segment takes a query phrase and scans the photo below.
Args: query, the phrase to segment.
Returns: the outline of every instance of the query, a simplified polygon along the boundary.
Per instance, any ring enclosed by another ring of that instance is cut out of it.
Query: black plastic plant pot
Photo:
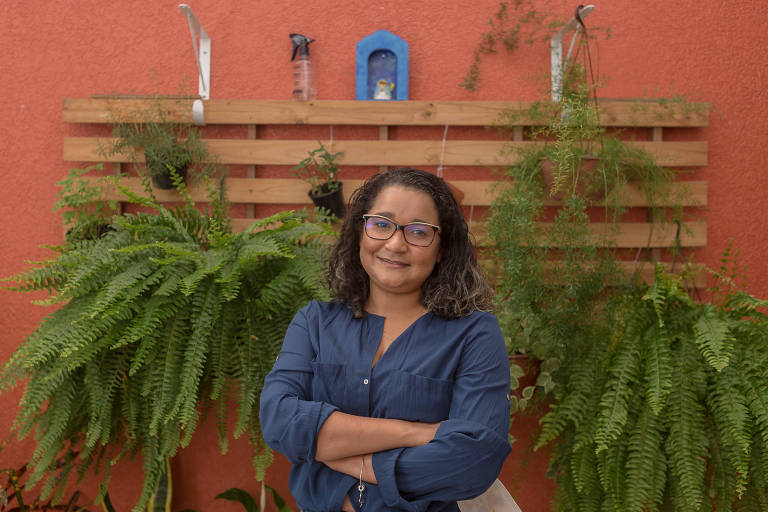
[[[166,190],[175,188],[171,174],[167,167],[164,163],[157,160],[145,153],[146,164],[151,173],[152,184],[157,188]],[[186,177],[189,165],[188,164],[180,167],[174,167],[175,171],[184,180]]]
[[[323,186],[320,193],[313,195],[310,191],[309,195],[316,207],[322,207],[328,210],[339,218],[343,218],[345,214],[345,208],[342,191],[342,184],[340,181],[337,188],[329,191],[326,183]]]

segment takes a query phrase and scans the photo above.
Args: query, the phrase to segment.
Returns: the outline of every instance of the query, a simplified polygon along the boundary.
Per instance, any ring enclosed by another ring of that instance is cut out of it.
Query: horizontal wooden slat
[[[393,101],[318,100],[307,102],[284,100],[215,100],[204,101],[205,123],[210,124],[314,124],[348,125],[483,126],[496,125],[502,112],[525,112],[532,103],[520,102],[488,101]],[[666,100],[600,100],[601,121],[605,126],[674,127],[698,127],[708,125],[709,105],[704,103],[682,103]],[[152,99],[104,98],[64,99],[63,121],[74,123],[110,123],[114,112],[138,112],[152,106]],[[168,99],[162,100],[162,106],[178,119],[191,121],[192,99]],[[543,124],[547,120],[519,117],[511,123],[518,126]]]
[[[592,223],[590,227],[594,235],[596,244],[600,244],[600,240],[604,238],[608,229],[615,230],[611,238],[612,242],[611,247],[622,249],[649,248],[671,248],[676,246],[675,239],[677,228],[676,224],[626,223],[619,223],[612,225],[601,223]],[[704,247],[707,241],[706,228],[706,221],[686,223],[680,233],[680,247]],[[486,246],[488,241],[485,239],[482,225],[475,224],[471,230],[479,245]],[[546,224],[542,223],[542,228],[546,228]]]
[[[632,222],[611,224],[593,222],[590,226],[597,244],[606,237],[607,230],[616,230],[611,232],[612,247],[621,249],[644,248],[667,248],[674,247],[677,228],[676,224],[648,223],[636,223]],[[706,221],[685,223],[680,232],[680,246],[685,247],[700,247],[705,246],[707,241]],[[471,230],[473,235],[481,246],[487,245],[482,225],[475,224]],[[542,230],[546,228],[547,224],[541,223]]]
[[[232,203],[311,204],[308,195],[309,185],[302,180],[287,178],[226,178],[225,183],[228,198]],[[496,181],[470,181],[455,180],[450,182],[464,193],[463,205],[486,206],[490,204],[494,194]],[[673,184],[672,197],[682,196],[681,206],[707,206],[707,182],[680,182]],[[648,207],[647,196],[635,185],[630,184],[620,196],[619,205],[630,207]],[[180,196],[173,190],[154,189],[154,193],[160,201],[178,201]],[[347,202],[352,192],[362,184],[362,180],[342,180],[345,199]],[[123,178],[122,183],[136,193],[144,193],[140,178]],[[207,192],[201,187],[190,186],[189,190],[195,202],[207,202]],[[110,188],[104,191],[104,200],[121,200],[125,198],[115,189]],[[545,204],[556,207],[561,202],[554,200],[550,200]],[[598,207],[603,203],[597,202]]]
[[[380,140],[335,140],[332,147],[334,152],[340,151],[344,154],[336,161],[341,165],[357,165],[422,166],[439,165],[442,157],[442,164],[446,166],[496,166],[514,163],[520,159],[518,151],[509,151],[510,148],[523,148],[542,144],[535,142],[464,141],[447,141],[444,146],[440,140],[429,141],[419,140],[398,141]],[[212,154],[216,155],[222,164],[266,165],[295,165],[307,156],[308,152],[318,147],[318,140],[265,140],[205,139]],[[654,156],[659,165],[673,167],[702,166],[707,164],[707,141],[687,142],[629,142],[628,144],[644,149]],[[101,156],[99,148],[108,147],[109,139],[82,137],[65,137],[63,141],[63,156],[65,161],[92,162],[128,162],[126,155]],[[323,141],[328,148],[330,141]]]

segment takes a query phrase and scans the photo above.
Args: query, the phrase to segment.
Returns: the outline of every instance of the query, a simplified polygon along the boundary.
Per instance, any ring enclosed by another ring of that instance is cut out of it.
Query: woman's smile
[[[379,256],[377,256],[378,259],[385,264],[397,268],[403,268],[408,266],[408,264],[404,262],[398,260],[390,259]]]

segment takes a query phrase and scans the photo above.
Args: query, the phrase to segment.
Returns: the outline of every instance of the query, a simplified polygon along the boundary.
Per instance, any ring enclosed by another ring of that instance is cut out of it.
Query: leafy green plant
[[[673,509],[677,511],[723,510],[765,510],[768,505],[768,319],[762,311],[768,303],[738,291],[725,294],[722,304],[695,301],[684,288],[680,277],[667,274],[658,266],[653,285],[614,297],[606,307],[606,321],[594,326],[602,335],[589,337],[590,344],[568,354],[571,360],[566,384],[558,389],[552,409],[542,420],[543,427],[537,447],[556,440],[556,454],[552,465],[558,480],[558,510],[587,510],[648,511]]]
[[[461,87],[470,92],[476,92],[480,85],[480,67],[481,61],[484,57],[495,54],[501,49],[510,54],[521,46],[548,41],[568,20],[551,14],[551,2],[547,0],[534,2],[530,0],[499,1],[496,11],[487,21],[487,30],[482,33],[480,42],[473,51],[472,61],[466,73],[462,78]],[[597,27],[590,29],[594,34],[602,33],[609,35],[610,31],[603,27]]]
[[[337,176],[340,171],[335,160],[344,154],[341,152],[330,153],[322,143],[319,143],[319,147],[309,152],[308,156],[304,159],[296,166],[292,168],[292,175],[298,177],[311,185],[310,196],[315,196],[335,190],[339,189],[340,185]]]
[[[110,182],[109,177],[99,176],[92,180],[87,179],[84,175],[102,170],[102,164],[81,169],[77,168],[70,169],[66,178],[56,183],[60,189],[57,195],[58,199],[54,206],[54,210],[63,210],[63,224],[69,227],[66,238],[71,241],[98,238],[106,232],[113,216],[119,212],[119,204],[115,201],[102,201],[103,187]]]
[[[173,188],[172,171],[184,178],[188,171],[196,178],[203,176],[212,176],[220,172],[201,135],[200,129],[189,121],[174,116],[164,105],[163,98],[159,95],[139,108],[128,111],[122,111],[115,109],[111,112],[113,128],[112,133],[113,138],[99,149],[104,156],[127,155],[135,165],[136,169],[151,176],[155,185],[164,188]]]
[[[502,170],[496,193],[486,220],[486,233],[494,266],[489,272],[496,277],[497,309],[502,327],[510,339],[510,351],[529,354],[542,361],[538,383],[546,393],[552,391],[556,385],[553,375],[561,365],[565,348],[600,319],[605,298],[634,284],[635,275],[625,273],[613,241],[620,223],[627,211],[622,200],[630,182],[644,191],[652,214],[657,219],[680,218],[683,195],[674,191],[672,173],[656,164],[650,156],[620,140],[617,134],[608,134],[600,125],[595,106],[586,88],[566,87],[560,104],[536,103],[524,115],[530,118],[543,117],[547,122],[531,131],[531,137],[543,143],[518,152],[516,164]],[[592,228],[595,206],[602,210],[601,219],[609,227],[597,235]],[[583,170],[586,148],[590,148],[595,167]],[[542,175],[545,161],[554,167],[552,180],[545,180]],[[550,205],[553,193],[562,202],[554,211]]]
[[[326,224],[310,222],[305,213],[283,212],[255,222],[242,233],[233,234],[217,188],[209,186],[212,201],[211,214],[198,210],[179,179],[176,185],[187,201],[171,210],[151,198],[139,197],[115,180],[115,185],[130,200],[151,211],[113,217],[114,230],[95,240],[83,240],[55,248],[56,257],[9,279],[17,291],[47,291],[50,297],[41,304],[58,306],[12,355],[0,371],[0,391],[24,381],[25,388],[14,427],[22,437],[34,431],[38,445],[31,459],[28,489],[44,479],[44,495],[66,484],[67,477],[74,469],[81,479],[90,469],[105,477],[101,492],[106,492],[112,464],[122,458],[141,454],[146,478],[135,511],[144,508],[162,477],[167,459],[189,443],[202,413],[215,411],[221,447],[226,452],[226,410],[231,400],[238,402],[234,436],[247,435],[255,447],[254,466],[260,480],[272,458],[259,433],[258,400],[263,380],[276,358],[286,327],[297,310],[311,298],[329,298],[321,277],[327,243],[322,241],[333,233]],[[77,449],[77,456],[59,465],[58,458],[67,450]]]

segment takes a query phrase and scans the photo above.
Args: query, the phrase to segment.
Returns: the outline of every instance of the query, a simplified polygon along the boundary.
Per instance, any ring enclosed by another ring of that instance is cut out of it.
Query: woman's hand
[[[434,438],[440,423],[423,423],[395,419],[362,417],[335,411],[325,421],[318,434],[315,460],[323,462],[398,448],[405,448],[425,445]]]
[[[342,512],[354,512],[354,509],[348,496],[345,496],[344,504],[343,505]]]

